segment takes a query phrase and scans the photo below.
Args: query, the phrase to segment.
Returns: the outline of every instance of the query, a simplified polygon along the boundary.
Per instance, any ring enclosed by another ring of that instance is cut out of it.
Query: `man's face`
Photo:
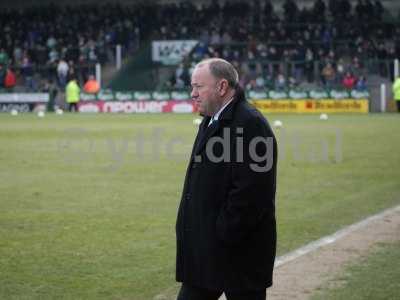
[[[203,65],[195,68],[192,75],[191,83],[192,89],[191,96],[196,105],[200,115],[205,116],[212,116],[220,109],[222,101],[220,96],[217,92],[218,82],[212,75],[209,70],[208,65]]]

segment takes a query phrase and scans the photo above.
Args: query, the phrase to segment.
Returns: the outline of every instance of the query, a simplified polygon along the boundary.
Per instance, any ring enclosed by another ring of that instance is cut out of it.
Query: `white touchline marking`
[[[343,228],[332,234],[321,238],[315,241],[309,243],[299,248],[284,255],[277,257],[275,261],[275,268],[279,268],[281,266],[302,256],[312,252],[322,247],[335,242],[341,238],[342,238],[350,233],[363,227],[374,221],[381,219],[387,216],[400,210],[400,205],[387,209],[379,213],[366,218],[358,222]],[[219,300],[226,300],[225,295],[222,295]],[[161,293],[158,297],[163,295]],[[157,299],[157,295],[156,297],[153,299]]]
[[[400,205],[385,210],[380,213],[371,216],[358,222],[348,226],[328,236],[323,237],[315,241],[309,243],[299,248],[284,255],[278,257],[275,262],[275,269],[289,262],[329,244],[333,243],[342,238],[350,233],[363,227],[374,221],[381,219],[388,215],[400,210]]]
[[[283,265],[298,258],[314,251],[322,247],[335,242],[340,239],[352,232],[357,230],[367,225],[372,222],[383,218],[387,216],[400,210],[400,205],[385,210],[379,213],[366,218],[358,222],[348,226],[330,235],[321,238],[315,241],[309,243],[299,248],[284,255],[278,257],[275,261],[275,268],[278,268]],[[224,294],[218,299],[221,300],[227,300]]]

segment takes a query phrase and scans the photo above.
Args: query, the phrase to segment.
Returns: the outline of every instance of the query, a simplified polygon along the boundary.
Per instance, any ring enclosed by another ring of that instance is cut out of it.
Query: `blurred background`
[[[250,98],[271,98],[268,91],[289,92],[334,91],[345,92],[343,98],[351,98],[351,91],[361,92],[361,97],[371,99],[370,111],[381,111],[382,84],[386,86],[385,95],[387,108],[392,111],[396,109],[392,99],[392,83],[398,72],[398,60],[400,49],[399,1],[372,1],[368,0],[310,1],[239,1],[140,1],[136,0],[114,1],[80,1],[56,2],[43,0],[33,2],[17,1],[1,1],[0,70],[0,91],[16,93],[27,92],[51,92],[57,105],[63,107],[66,85],[72,77],[76,77],[83,92],[96,93],[101,89],[104,93],[141,91],[161,92],[180,91],[187,92],[190,85],[190,76],[195,64],[206,57],[222,57],[232,62],[240,72],[240,84],[249,92],[256,91],[267,92]],[[96,80],[98,86],[83,88],[91,76]],[[113,95],[99,100],[119,100]],[[177,97],[190,98],[184,92]],[[328,94],[319,98],[336,98]],[[160,98],[173,98],[169,93]],[[144,99],[157,98],[150,95]],[[128,100],[136,97],[127,95]]]

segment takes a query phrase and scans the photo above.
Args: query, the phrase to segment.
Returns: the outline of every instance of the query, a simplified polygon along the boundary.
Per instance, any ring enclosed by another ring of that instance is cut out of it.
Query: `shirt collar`
[[[218,120],[220,115],[223,111],[229,104],[230,103],[231,103],[234,97],[233,97],[222,107],[221,107],[219,111],[215,114],[214,115],[212,118],[213,121],[217,121]]]

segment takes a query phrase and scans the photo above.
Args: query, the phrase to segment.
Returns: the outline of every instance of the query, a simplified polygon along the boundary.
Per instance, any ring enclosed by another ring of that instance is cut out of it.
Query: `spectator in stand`
[[[52,33],[49,38],[47,40],[46,44],[49,49],[54,49],[56,47],[57,43],[57,41],[53,35]]]
[[[368,91],[367,90],[367,85],[365,76],[360,76],[357,81],[355,87],[356,90],[362,92]]]
[[[358,20],[359,20],[363,19],[364,15],[364,6],[362,2],[360,1],[362,0],[357,0],[357,2],[355,8],[356,15]]]
[[[210,41],[210,45],[217,45],[221,43],[221,37],[218,31],[217,30],[213,30]]]
[[[30,58],[27,52],[28,51],[25,51],[23,57],[21,67],[21,72],[24,77],[24,82],[25,86],[27,89],[32,91],[35,90],[35,86],[36,86],[33,75],[34,75],[33,66],[31,62]]]
[[[16,84],[16,77],[14,72],[9,68],[10,69],[7,69],[4,81],[4,86],[8,91],[12,91]]]
[[[274,8],[270,0],[266,0],[264,6],[264,15],[266,19],[267,22],[272,16],[274,12]]]
[[[1,48],[0,51],[0,64],[4,66],[7,66],[9,62],[9,58],[7,53],[4,48]]]
[[[382,17],[384,12],[384,9],[382,4],[381,1],[377,0],[376,0],[374,4],[373,13],[374,11],[374,16],[377,21],[382,21]]]
[[[390,45],[388,48],[387,53],[388,64],[389,70],[389,77],[391,81],[394,81],[394,70],[395,66],[394,65],[394,61],[397,57],[396,52],[394,45]]]
[[[347,19],[349,18],[351,13],[352,7],[349,1],[350,0],[342,0],[337,2],[339,2],[339,13],[338,17],[341,18]]]
[[[365,0],[365,15],[367,16],[365,16],[367,20],[369,20],[373,18],[374,16],[374,6],[372,2],[370,1],[372,0]]]
[[[67,80],[69,81],[70,79],[75,77],[77,78],[76,70],[75,69],[75,65],[73,60],[70,60],[68,63],[68,76]]]
[[[314,82],[314,55],[311,49],[309,48],[307,48],[305,56],[305,72],[307,80],[310,84],[313,80]]]
[[[346,72],[346,66],[344,62],[343,58],[339,58],[336,65],[336,79],[338,82],[342,82]]]
[[[39,44],[35,44],[33,49],[36,57],[36,63],[41,66],[43,66],[47,64],[48,62],[48,55],[46,47],[44,45],[37,43]],[[51,72],[46,72],[48,76]],[[46,77],[51,77],[49,76]]]
[[[355,77],[359,78],[363,75],[364,75],[363,65],[361,63],[358,57],[354,57],[352,63],[349,67],[350,70]]]
[[[182,89],[189,85],[190,76],[189,73],[188,69],[185,67],[183,63],[181,63],[175,72],[174,84],[175,88],[180,89]]]
[[[339,7],[339,1],[337,0],[329,0],[328,7],[329,7],[329,11],[331,15],[333,18],[337,18],[337,17],[339,13],[340,8]]]
[[[295,19],[297,15],[299,10],[297,4],[292,0],[285,0],[285,2],[283,4],[283,8],[285,19],[286,21],[291,22],[295,21]]]
[[[274,80],[270,74],[268,72],[265,78],[265,85],[266,89],[270,90],[274,89]]]
[[[291,76],[290,76],[288,80],[288,84],[290,89],[294,89],[298,87],[298,82],[295,77]]]
[[[322,72],[322,79],[325,87],[328,88],[332,88],[334,85],[336,77],[336,73],[331,63],[327,63],[323,69]]]
[[[255,80],[256,90],[264,90],[266,85],[266,82],[263,76],[261,75],[263,74],[258,74],[257,78]]]
[[[192,56],[193,60],[198,61],[202,59],[207,53],[208,52],[208,48],[206,44],[203,42],[199,42],[193,51],[193,52]]]
[[[4,65],[2,64],[0,64],[0,90],[2,90],[4,88],[6,75],[7,73],[7,71]]]
[[[52,48],[51,50],[50,48],[50,51],[48,55],[48,64],[52,65],[56,65],[57,61],[59,58],[59,53],[56,48]]]
[[[280,73],[277,77],[275,83],[275,89],[281,91],[285,90],[287,86],[286,80],[284,75]]]
[[[314,19],[315,17],[318,21],[322,21],[325,20],[325,14],[326,6],[324,2],[325,1],[319,0],[315,0],[313,7],[313,11]]]
[[[344,88],[348,90],[352,90],[353,89],[355,85],[357,80],[351,72],[346,72],[346,73],[342,81],[342,84]]]
[[[14,63],[15,67],[19,67],[21,63],[23,55],[23,51],[19,44],[18,43],[20,42],[16,41],[16,44],[14,48],[13,55]]]
[[[247,91],[253,90],[257,90],[257,85],[256,80],[253,79],[251,80],[247,83],[245,88],[246,88]]]
[[[377,57],[380,62],[379,63],[379,72],[381,76],[387,76],[386,60],[388,57],[387,49],[386,48],[384,44],[380,44],[378,47],[377,52]]]

